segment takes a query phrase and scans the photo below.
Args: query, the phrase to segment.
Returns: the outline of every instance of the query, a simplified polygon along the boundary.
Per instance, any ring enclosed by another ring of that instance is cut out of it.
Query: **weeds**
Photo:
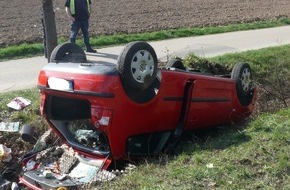
[[[209,59],[212,62],[222,63],[222,65],[226,65],[226,68],[231,67],[238,62],[246,62],[250,64],[254,77],[254,82],[257,87],[258,91],[258,98],[256,103],[256,107],[257,114],[268,112],[274,112],[280,109],[289,107],[290,97],[289,93],[290,85],[290,58],[287,56],[290,52],[290,46],[287,45],[277,47],[261,49],[260,50],[243,52],[244,53],[229,54]]]
[[[138,166],[138,170],[132,172],[126,176],[119,180],[109,184],[103,184],[99,189],[169,189],[180,189],[184,190],[191,189],[222,189],[289,189],[290,185],[289,181],[290,177],[290,158],[289,154],[290,150],[290,137],[289,80],[290,75],[289,70],[290,62],[288,56],[290,52],[290,46],[280,46],[282,47],[271,48],[234,54],[230,54],[213,58],[209,60],[192,55],[190,55],[184,60],[187,65],[203,72],[210,72],[209,66],[220,62],[225,68],[231,68],[236,62],[248,62],[251,66],[254,73],[255,82],[258,88],[257,112],[254,118],[250,119],[240,126],[232,126],[231,128],[209,129],[202,135],[195,132],[192,137],[192,141],[185,145],[181,153],[175,156],[163,155],[157,159],[153,160],[146,160]]]
[[[258,82],[259,87],[260,97],[258,102],[259,106],[262,110],[266,110],[268,111],[280,109],[289,107],[290,82],[290,70],[289,63],[281,62],[277,62],[277,63],[273,69],[268,73],[268,77],[262,78],[259,79],[259,84]],[[267,85],[262,85],[262,84],[266,84]]]
[[[290,150],[289,144],[290,134],[289,124],[290,118],[290,109],[285,109],[273,114],[262,114],[254,121],[249,122],[247,128],[239,128],[238,131],[229,129],[225,129],[215,133],[214,137],[210,137],[206,140],[186,147],[184,151],[178,155],[151,160],[147,160],[138,166],[138,169],[133,171],[120,179],[111,183],[103,184],[99,189],[179,189],[183,190],[190,189],[278,189],[286,189],[290,186],[289,181],[289,157],[288,153]],[[159,164],[159,160],[166,160],[166,164]],[[220,149],[222,144],[224,148]]]

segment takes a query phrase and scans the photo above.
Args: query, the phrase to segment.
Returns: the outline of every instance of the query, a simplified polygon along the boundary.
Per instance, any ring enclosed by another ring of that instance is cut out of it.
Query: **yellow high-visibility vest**
[[[70,11],[73,16],[75,13],[75,0],[70,0]],[[90,7],[89,1],[90,0],[87,0],[87,3],[88,13],[90,13],[90,8],[89,5]]]

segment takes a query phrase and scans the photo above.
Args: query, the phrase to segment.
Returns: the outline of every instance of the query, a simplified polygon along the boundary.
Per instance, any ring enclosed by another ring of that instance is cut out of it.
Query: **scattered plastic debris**
[[[36,162],[33,160],[29,160],[26,165],[26,170],[32,170],[36,168]]]
[[[10,189],[11,183],[11,182],[5,179],[2,179],[4,178],[0,176],[0,188],[1,190],[4,189],[2,190]]]
[[[116,176],[115,174],[106,170],[101,170],[101,172],[99,167],[90,165],[80,162],[71,172],[69,175],[70,177],[78,179],[76,180],[83,183],[88,183],[92,181],[102,182],[109,181],[113,180]]]
[[[20,122],[1,122],[0,125],[0,131],[7,132],[18,132],[19,130],[19,128]]]
[[[103,171],[98,172],[96,176],[94,177],[94,181],[100,182],[104,182],[111,181],[116,177],[116,176],[117,175],[112,172],[110,172],[106,170],[101,170]]]
[[[10,162],[11,158],[12,160],[11,152],[11,148],[7,148],[5,145],[1,144],[0,145],[0,160],[4,162]]]
[[[37,141],[34,146],[33,150],[34,152],[38,152],[44,150],[46,147],[47,149],[47,142],[49,141],[51,134],[52,130],[50,129],[46,131]]]
[[[67,187],[80,187],[90,185],[96,183],[104,182],[113,180],[117,176],[112,172],[108,171],[103,168],[104,164],[107,160],[105,159],[100,159],[85,157],[77,153],[70,147],[65,144],[49,147],[48,147],[43,150],[38,152],[34,152],[34,156],[31,156],[29,161],[25,164],[23,176],[19,179],[23,182],[28,180],[32,180],[36,181],[43,188],[48,188],[56,189],[62,184],[66,184]],[[44,139],[40,138],[39,141],[46,141],[44,140],[49,135],[49,131],[47,131],[43,138]],[[36,150],[42,150],[42,147],[40,148]],[[51,183],[46,187],[48,182]]]
[[[99,169],[99,168],[95,166],[91,166],[81,162],[71,171],[72,172],[68,175],[73,178],[77,178],[77,180],[83,183],[89,183],[96,175]]]
[[[9,107],[16,110],[21,110],[31,104],[31,101],[26,99],[22,97],[17,97],[15,98],[9,103],[6,105]]]
[[[31,141],[35,140],[34,135],[35,134],[34,129],[32,126],[28,125],[23,125],[20,132],[21,136],[21,139],[25,141],[26,142],[33,142]]]
[[[17,183],[15,182],[13,182],[11,186],[11,190],[19,190],[20,189]]]
[[[214,168],[214,165],[211,163],[209,163],[205,166],[208,168]]]

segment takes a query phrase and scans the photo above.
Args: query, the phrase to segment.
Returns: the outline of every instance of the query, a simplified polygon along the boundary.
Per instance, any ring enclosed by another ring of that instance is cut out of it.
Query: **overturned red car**
[[[52,53],[50,61],[40,72],[38,80],[38,86],[41,96],[41,112],[54,132],[60,137],[66,145],[76,151],[79,159],[90,160],[102,160],[99,168],[104,169],[110,164],[110,160],[129,160],[148,155],[155,155],[161,152],[173,150],[179,142],[182,135],[188,132],[197,129],[230,124],[240,121],[250,115],[254,107],[256,92],[252,79],[252,73],[248,63],[240,63],[236,64],[229,75],[219,75],[207,74],[186,68],[180,59],[174,59],[168,62],[166,66],[159,67],[156,54],[153,48],[147,42],[133,42],[126,45],[118,57],[117,64],[88,61],[84,52],[78,45],[69,43],[62,44],[56,47]],[[45,176],[35,175],[36,169],[24,173],[21,181],[33,189],[41,189],[74,186],[69,183],[61,182],[57,179],[54,185],[50,185]]]

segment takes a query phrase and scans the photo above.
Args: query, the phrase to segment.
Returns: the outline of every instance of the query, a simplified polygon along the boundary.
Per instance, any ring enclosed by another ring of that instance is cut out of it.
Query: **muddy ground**
[[[148,31],[155,31],[163,29],[215,25],[223,25],[231,23],[236,23],[249,22],[257,20],[266,20],[275,19],[283,16],[290,17],[290,4],[288,0],[177,0],[173,1],[165,0],[98,0],[96,1],[92,0],[92,10],[90,34],[94,36],[103,34],[132,33]],[[6,45],[17,44],[23,42],[42,42],[42,37],[41,13],[42,7],[42,0],[27,1],[19,0],[0,0],[0,48]],[[69,21],[64,9],[65,0],[53,0],[55,12],[57,31],[58,35],[67,37],[69,34]]]

